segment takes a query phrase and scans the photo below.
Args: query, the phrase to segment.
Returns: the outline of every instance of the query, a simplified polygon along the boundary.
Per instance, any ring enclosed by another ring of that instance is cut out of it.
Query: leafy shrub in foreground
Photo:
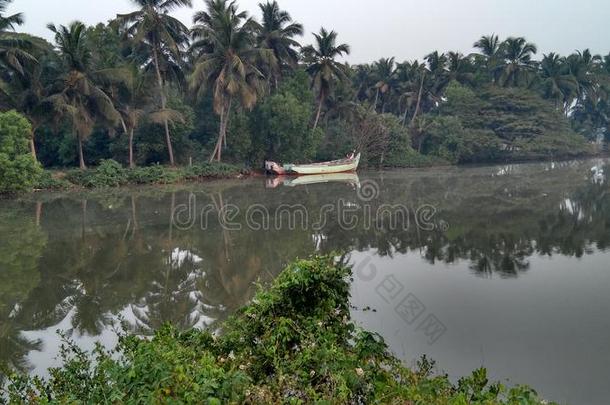
[[[63,352],[64,366],[51,370],[49,381],[22,375],[13,375],[3,393],[14,403],[253,403],[257,404],[280,403],[300,404],[305,403],[477,404],[541,404],[534,390],[523,386],[508,390],[500,384],[490,384],[483,368],[453,385],[446,376],[432,376],[433,363],[424,358],[416,370],[407,369],[389,353],[383,340],[377,335],[357,329],[351,321],[348,303],[350,269],[335,263],[333,257],[319,257],[293,263],[280,275],[269,289],[259,291],[251,303],[226,322],[220,337],[204,331],[180,332],[170,326],[165,326],[150,340],[129,336],[121,336],[115,351],[107,352],[99,347],[91,354],[82,351],[69,342]]]

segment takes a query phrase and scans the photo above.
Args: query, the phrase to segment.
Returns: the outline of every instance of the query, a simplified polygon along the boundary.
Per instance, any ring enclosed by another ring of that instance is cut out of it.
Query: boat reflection
[[[294,177],[286,176],[279,176],[267,179],[266,184],[266,188],[276,188],[281,185],[290,187],[326,183],[343,183],[351,185],[357,188],[360,188],[360,181],[358,175],[355,173],[334,173],[330,174],[323,174],[303,176]]]

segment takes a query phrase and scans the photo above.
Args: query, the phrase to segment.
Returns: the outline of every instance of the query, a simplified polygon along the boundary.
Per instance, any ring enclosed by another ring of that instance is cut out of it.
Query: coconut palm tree
[[[28,118],[31,124],[30,150],[35,160],[37,156],[35,142],[35,135],[38,128],[51,118],[45,101],[49,94],[49,82],[53,81],[58,75],[58,61],[52,45],[41,39],[33,39],[32,55],[36,58],[37,63],[24,63],[21,74],[13,74],[10,80],[6,84],[3,102],[3,107],[15,109]]]
[[[134,151],[134,134],[140,123],[148,108],[153,104],[147,91],[147,80],[146,75],[135,66],[129,68],[130,75],[129,79],[119,88],[113,93],[113,99],[120,116],[120,123],[124,132],[128,137],[128,159],[130,168],[135,168]]]
[[[258,66],[262,63],[272,67],[275,59],[272,50],[257,48],[255,31],[256,25],[246,12],[240,12],[235,2],[224,0],[206,0],[207,11],[197,12],[194,18],[195,27],[191,30],[199,53],[189,80],[189,88],[200,98],[209,90],[212,90],[214,110],[220,117],[219,135],[210,160],[221,160],[223,146],[226,146],[226,135],[231,110],[234,101],[247,110],[253,108],[262,92],[264,76]]]
[[[69,119],[78,141],[79,164],[81,169],[86,168],[83,152],[83,142],[92,132],[96,122],[104,123],[112,128],[118,124],[119,116],[110,98],[101,88],[99,84],[102,80],[110,80],[103,72],[95,71],[92,65],[91,53],[87,41],[85,25],[80,22],[73,22],[69,27],[63,26],[57,27],[51,24],[47,27],[55,34],[55,42],[61,58],[64,72],[59,77],[53,88],[54,92],[47,100],[52,105],[56,120]]]
[[[489,75],[493,82],[497,81],[498,77],[498,66],[501,65],[501,43],[497,34],[492,34],[490,35],[483,36],[473,44],[474,48],[478,49],[479,53],[474,54],[475,61],[478,66],[482,66],[486,74]]]
[[[566,115],[572,102],[577,93],[578,83],[575,77],[571,74],[565,58],[552,52],[544,55],[540,65],[540,78],[544,97],[555,101],[557,105],[561,107]]]
[[[192,7],[192,0],[131,0],[140,9],[131,13],[117,16],[117,22],[123,26],[126,38],[142,50],[144,46],[147,57],[144,63],[154,70],[161,112],[167,109],[167,92],[166,85],[172,69],[180,65],[184,48],[188,42],[188,28],[169,13],[175,9],[183,6]],[[170,164],[175,166],[175,161],[169,127],[169,120],[164,120],[163,123]]]
[[[381,112],[384,113],[387,100],[385,96],[391,94],[397,85],[396,76],[396,71],[395,58],[391,58],[382,58],[374,63],[372,67],[372,74],[376,83],[374,84],[375,94],[375,100],[372,107],[376,110],[380,96],[383,98]]]
[[[116,83],[110,83],[108,87],[108,93],[120,115],[120,126],[123,132],[128,138],[128,157],[130,169],[136,167],[134,156],[134,140],[135,132],[142,122],[146,120],[157,125],[163,125],[166,119],[172,123],[179,122],[184,124],[184,116],[179,112],[169,108],[159,109],[154,101],[154,97],[148,90],[149,78],[149,74],[139,68],[135,62],[122,68],[112,69],[124,77]]]
[[[472,83],[474,79],[473,66],[471,59],[458,52],[451,51],[447,53],[447,73],[449,82],[454,80],[462,84],[468,84]]]
[[[259,4],[259,7],[262,13],[262,20],[261,24],[257,26],[257,34],[259,47],[269,49],[273,51],[279,69],[270,72],[276,88],[281,72],[281,68],[292,68],[297,65],[299,56],[298,51],[294,48],[299,48],[300,44],[293,37],[303,36],[303,26],[293,21],[289,13],[280,9],[278,4],[275,0]]]
[[[416,85],[416,101],[415,110],[411,119],[410,124],[412,127],[415,123],[415,121],[421,111],[422,100],[426,91],[426,80],[430,81],[428,71],[425,64],[417,64],[417,60],[414,67],[416,75],[416,79],[415,83],[419,83],[419,85]]]
[[[582,102],[587,96],[595,91],[598,86],[595,73],[599,70],[602,60],[600,56],[596,55],[592,55],[589,49],[585,49],[568,56],[566,59],[566,63],[570,72],[574,77],[578,85],[577,93],[578,92],[577,101]]]
[[[355,88],[354,101],[358,100],[363,101],[367,100],[369,96],[369,90],[375,85],[374,79],[372,73],[372,69],[371,65],[367,64],[360,64],[352,67],[352,80],[354,88]]]
[[[500,51],[503,59],[502,63],[498,68],[501,72],[499,78],[499,83],[503,86],[518,86],[528,84],[530,78],[535,68],[535,64],[532,59],[533,55],[537,53],[537,48],[535,44],[527,42],[525,38],[521,37],[508,37],[501,45]]]
[[[320,34],[314,34],[316,44],[307,46],[301,49],[307,65],[307,71],[312,78],[313,87],[317,89],[318,95],[318,108],[313,128],[316,129],[318,125],[323,105],[331,92],[335,81],[346,79],[348,66],[335,60],[336,58],[350,53],[350,47],[346,44],[341,44],[337,45],[337,40],[338,34],[334,31],[328,31],[321,27]]]
[[[35,135],[37,130],[49,117],[48,111],[44,102],[48,94],[48,90],[44,85],[41,77],[42,73],[42,69],[40,65],[36,64],[25,70],[23,76],[13,82],[11,88],[11,104],[21,113],[28,118],[31,124],[30,149],[33,157],[37,159],[35,140]]]
[[[425,59],[428,66],[428,70],[430,73],[430,77],[432,86],[431,91],[435,94],[441,94],[450,81],[450,77],[447,68],[448,60],[446,54],[435,51],[426,56]]]
[[[3,15],[7,8],[13,0],[0,0],[0,66],[17,72],[23,75],[24,63],[36,61],[29,51],[31,50],[32,44],[28,39],[14,33],[14,28],[21,25],[25,22],[22,13],[13,14],[8,16]]]
[[[398,90],[399,94],[398,101],[399,104],[398,113],[402,115],[403,126],[407,124],[407,117],[410,111],[414,111],[411,122],[414,121],[420,109],[426,77],[427,70],[425,65],[416,60],[412,62],[406,61],[397,65],[396,72],[396,79],[398,83]],[[404,105],[404,110],[401,106]]]
[[[495,57],[498,53],[500,49],[500,44],[499,37],[495,34],[490,34],[492,35],[483,36],[476,42],[472,45],[480,51],[480,53],[488,59]]]

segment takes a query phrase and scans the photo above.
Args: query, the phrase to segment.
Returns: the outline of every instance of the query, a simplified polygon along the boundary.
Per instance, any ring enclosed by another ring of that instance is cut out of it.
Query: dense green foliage
[[[235,165],[220,163],[205,163],[175,168],[158,165],[153,165],[145,167],[125,168],[119,163],[111,159],[101,161],[99,166],[90,170],[75,169],[62,173],[56,173],[46,170],[36,184],[36,188],[45,189],[68,189],[73,187],[98,188],[116,187],[126,185],[168,184],[207,179],[217,179],[237,177],[244,171]]]
[[[15,111],[11,111],[4,113],[0,113],[0,194],[11,193],[27,190],[34,185],[41,173],[41,167],[31,154],[28,147],[31,131],[31,127],[27,120]]]
[[[340,43],[338,33],[321,28],[312,45],[301,46],[296,39],[305,29],[273,1],[260,4],[261,21],[240,10],[237,3],[226,0],[206,0],[204,9],[196,12],[192,30],[170,15],[177,7],[192,6],[192,1],[133,0],[135,11],[94,27],[75,24],[50,28],[55,34],[55,44],[12,31],[24,20],[22,15],[6,16],[0,12],[0,55],[14,55],[0,60],[1,79],[0,108],[18,110],[32,122],[32,151],[45,166],[94,165],[111,158],[128,166],[225,160],[258,168],[265,158],[283,161],[304,161],[338,158],[356,149],[363,153],[363,165],[408,166],[445,162],[454,163],[578,156],[595,152],[586,142],[609,138],[610,55],[602,57],[585,50],[563,57],[552,52],[536,60],[537,46],[520,37],[482,36],[474,45],[478,52],[466,56],[457,52],[432,52],[422,61],[396,62],[394,58],[384,58],[371,64],[351,66],[337,60],[351,51],[349,45]]]
[[[151,340],[128,335],[121,336],[118,346],[110,353],[99,347],[93,354],[84,352],[68,342],[63,351],[64,366],[52,370],[49,380],[13,375],[5,392],[12,403],[211,403],[388,403],[455,404],[542,404],[533,390],[523,386],[509,389],[498,383],[490,383],[483,368],[453,385],[446,376],[431,375],[432,364],[424,357],[415,371],[405,368],[389,353],[381,337],[359,329],[351,322],[348,303],[350,270],[334,261],[332,256],[297,261],[284,270],[269,289],[259,291],[251,303],[226,322],[220,335],[195,330],[180,332],[169,326],[162,327]]]

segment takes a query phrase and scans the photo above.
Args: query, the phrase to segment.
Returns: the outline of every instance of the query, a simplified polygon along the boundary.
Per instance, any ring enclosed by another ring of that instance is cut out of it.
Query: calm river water
[[[196,327],[217,328],[219,323],[253,296],[255,281],[270,282],[290,260],[319,252],[336,252],[355,267],[352,293],[353,317],[359,324],[384,336],[392,351],[410,365],[423,354],[437,361],[438,370],[456,378],[484,365],[492,378],[510,384],[528,383],[549,400],[574,404],[606,404],[610,395],[610,180],[610,162],[600,160],[374,172],[363,172],[356,176],[302,180],[253,178],[175,187],[112,190],[82,193],[33,194],[18,200],[0,200],[0,362],[42,375],[48,367],[56,365],[60,340],[55,330],[62,330],[84,348],[91,348],[97,340],[109,346],[116,342],[115,329],[120,318],[136,333],[147,334],[167,321],[184,328]]]

